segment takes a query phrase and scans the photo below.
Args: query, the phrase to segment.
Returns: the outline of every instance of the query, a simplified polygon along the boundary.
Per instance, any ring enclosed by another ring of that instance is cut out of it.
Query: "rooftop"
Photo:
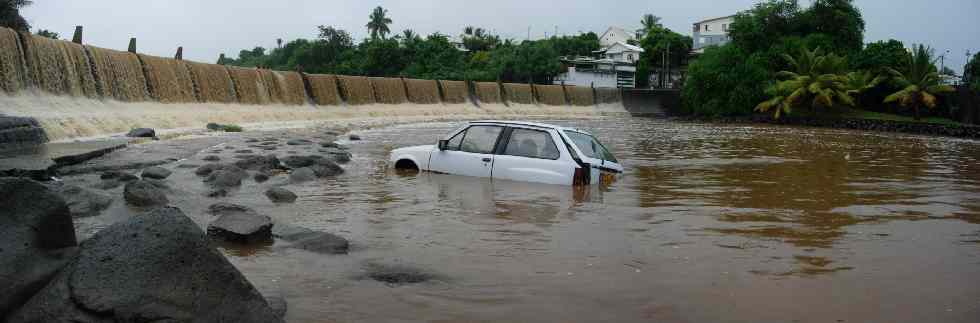
[[[698,24],[715,21],[725,19],[732,18],[736,16],[734,15],[728,15],[730,16],[716,17],[718,18],[707,19],[700,21],[694,23],[694,24]]]

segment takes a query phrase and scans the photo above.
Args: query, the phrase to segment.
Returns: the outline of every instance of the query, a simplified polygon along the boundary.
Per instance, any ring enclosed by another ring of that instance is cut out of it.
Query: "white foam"
[[[163,132],[176,132],[203,129],[207,123],[239,124],[249,129],[263,129],[301,127],[326,123],[343,126],[382,125],[412,122],[458,120],[488,118],[551,117],[589,117],[611,112],[616,113],[627,111],[619,104],[604,104],[592,107],[555,106],[510,104],[482,104],[478,107],[471,104],[401,104],[393,105],[379,104],[356,106],[315,106],[251,105],[204,103],[182,104],[165,104],[154,102],[122,102],[111,100],[98,100],[33,92],[22,92],[14,96],[0,95],[0,114],[31,117],[38,120],[52,141],[65,141],[113,135],[126,132],[133,128],[144,127],[153,128]]]

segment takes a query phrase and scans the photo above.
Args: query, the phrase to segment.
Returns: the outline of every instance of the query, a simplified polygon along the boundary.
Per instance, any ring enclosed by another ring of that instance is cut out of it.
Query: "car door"
[[[495,125],[473,125],[451,138],[448,147],[444,150],[435,149],[430,158],[430,170],[434,172],[457,175],[481,177],[490,177],[494,158],[493,152],[504,127]]]
[[[505,135],[494,159],[492,176],[495,180],[500,179],[550,184],[568,185],[572,184],[576,164],[569,158],[567,153],[560,150],[556,140],[560,140],[551,130],[517,127],[512,127]]]

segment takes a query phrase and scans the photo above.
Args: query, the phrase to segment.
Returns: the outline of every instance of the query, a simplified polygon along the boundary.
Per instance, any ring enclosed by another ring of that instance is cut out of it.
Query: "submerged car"
[[[437,144],[403,148],[392,150],[389,163],[397,169],[414,169],[438,173],[560,185],[586,185],[610,182],[623,172],[623,168],[615,157],[593,136],[586,132],[570,128],[547,124],[524,122],[500,121],[475,121],[452,132]]]

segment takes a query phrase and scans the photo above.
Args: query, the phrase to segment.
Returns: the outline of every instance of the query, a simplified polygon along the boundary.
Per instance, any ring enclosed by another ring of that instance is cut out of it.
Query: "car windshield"
[[[573,142],[585,156],[592,158],[605,160],[618,163],[618,160],[596,139],[592,136],[584,133],[572,131],[565,131],[565,133]]]

